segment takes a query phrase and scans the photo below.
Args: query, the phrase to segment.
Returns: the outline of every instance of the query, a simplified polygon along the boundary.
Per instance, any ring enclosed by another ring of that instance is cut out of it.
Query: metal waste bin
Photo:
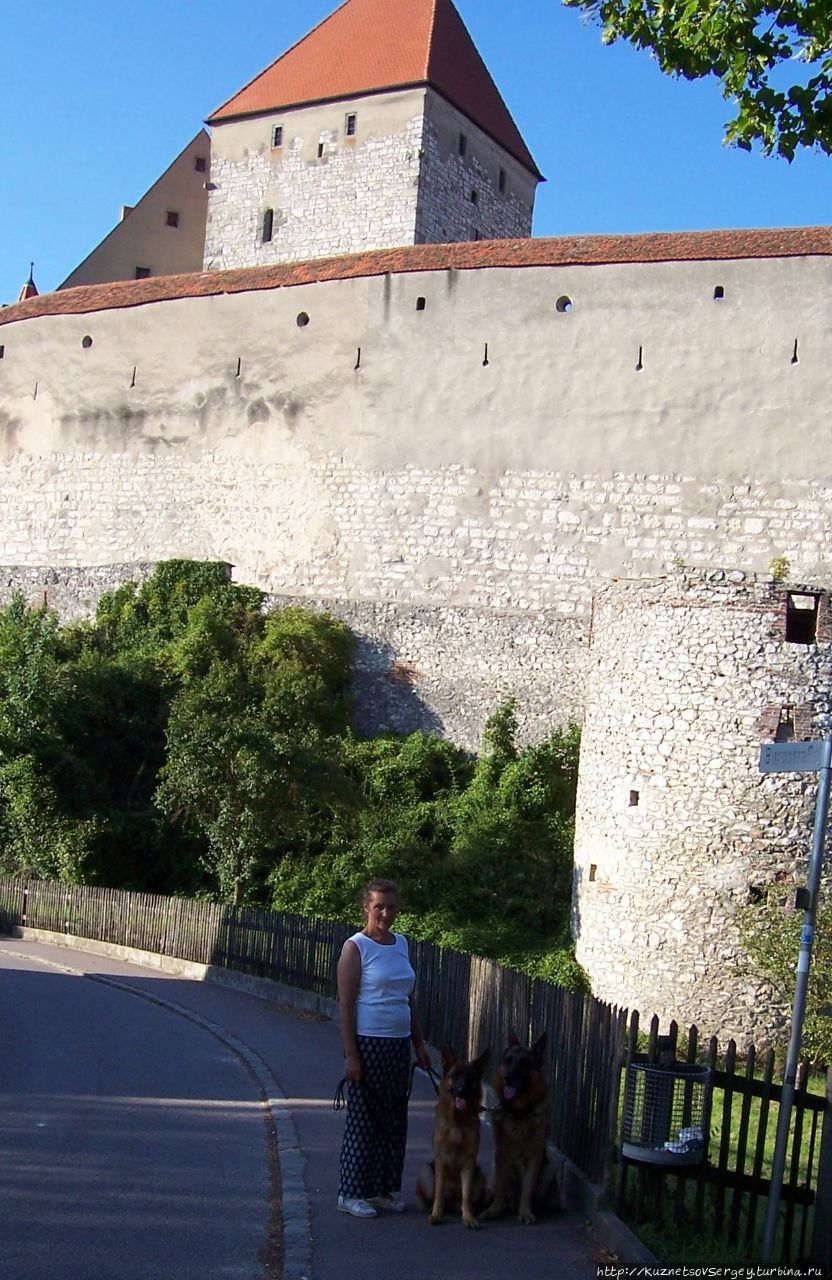
[[[627,1068],[622,1124],[622,1154],[629,1159],[666,1166],[698,1164],[705,1159],[709,1132],[712,1089],[711,1070],[705,1066],[675,1062],[665,1065],[633,1061]]]

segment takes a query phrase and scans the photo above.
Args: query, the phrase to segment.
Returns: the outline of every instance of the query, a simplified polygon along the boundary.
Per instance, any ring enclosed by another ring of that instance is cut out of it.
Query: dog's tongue
[[[515,1097],[516,1093],[516,1088],[512,1086],[505,1085],[503,1089],[503,1097],[507,1100],[511,1100]]]
[[[466,1102],[463,1098],[457,1097],[454,1101],[455,1108],[460,1111],[464,1111],[466,1108]]]

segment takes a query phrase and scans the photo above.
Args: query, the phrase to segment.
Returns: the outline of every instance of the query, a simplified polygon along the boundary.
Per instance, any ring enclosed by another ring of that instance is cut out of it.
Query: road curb
[[[312,1245],[310,1206],[305,1180],[305,1160],[288,1100],[269,1067],[256,1051],[209,1019],[184,1006],[107,975],[89,973],[71,966],[10,949],[4,949],[6,954],[36,962],[50,968],[112,987],[150,1002],[187,1019],[212,1035],[235,1053],[256,1080],[276,1138],[277,1164],[280,1179],[282,1218],[281,1280],[312,1280]]]

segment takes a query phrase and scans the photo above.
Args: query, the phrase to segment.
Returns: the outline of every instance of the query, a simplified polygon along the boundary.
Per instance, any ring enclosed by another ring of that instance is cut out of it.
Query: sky
[[[136,203],[202,125],[203,119],[334,9],[337,0],[37,0],[3,0],[0,53],[0,302],[14,301],[34,262],[34,277],[41,293],[56,287],[117,223],[122,205]],[[690,83],[663,76],[649,55],[624,45],[602,46],[599,29],[555,0],[456,0],[457,6],[547,182],[539,188],[534,226],[536,236],[830,224],[832,160],[814,152],[799,155],[792,164],[724,147],[722,126],[732,113],[715,80]]]

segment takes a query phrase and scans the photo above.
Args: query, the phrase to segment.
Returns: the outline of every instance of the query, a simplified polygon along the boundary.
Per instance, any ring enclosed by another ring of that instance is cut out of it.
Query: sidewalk
[[[585,1224],[568,1213],[557,1214],[526,1228],[509,1218],[484,1224],[480,1231],[467,1231],[452,1214],[442,1226],[430,1227],[412,1192],[419,1163],[429,1158],[435,1096],[429,1081],[417,1070],[410,1106],[410,1129],[403,1190],[409,1209],[404,1215],[384,1215],[364,1222],[335,1211],[343,1114],[332,1111],[332,1098],[343,1069],[337,1026],[328,1019],[211,983],[191,980],[107,956],[24,939],[2,937],[0,948],[105,981],[114,981],[136,993],[170,1005],[221,1035],[256,1074],[271,1102],[276,1128],[284,1228],[282,1245],[284,1280],[361,1280],[370,1272],[395,1275],[396,1280],[505,1280],[515,1274],[529,1280],[594,1280],[597,1268],[610,1258]],[[484,1125],[480,1162],[487,1173],[491,1166],[491,1131]]]

